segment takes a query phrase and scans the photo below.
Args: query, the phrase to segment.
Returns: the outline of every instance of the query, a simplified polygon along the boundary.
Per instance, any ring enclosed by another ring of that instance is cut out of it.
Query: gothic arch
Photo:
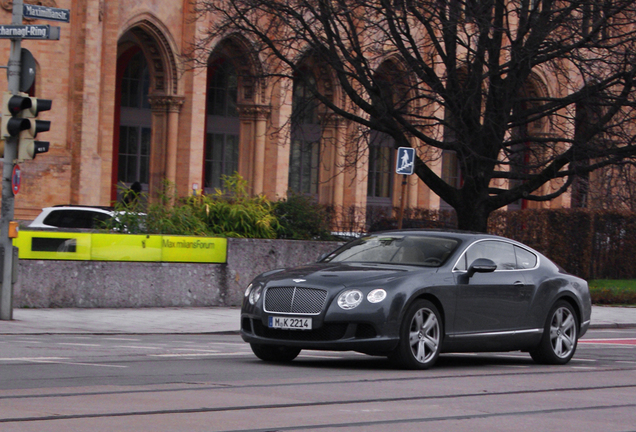
[[[178,67],[175,53],[174,44],[169,36],[169,31],[155,19],[149,15],[143,15],[131,19],[126,26],[126,30],[122,31],[122,36],[129,32],[133,36],[137,43],[142,49],[148,61],[151,73],[151,93],[167,95],[175,95],[179,94],[179,78]]]
[[[241,89],[238,102],[241,104],[264,104],[266,100],[266,83],[264,79],[264,71],[261,63],[251,46],[250,42],[240,34],[231,34],[220,41],[212,51],[208,59],[208,65],[212,64],[216,61],[222,58],[226,59],[231,62],[237,71],[240,78],[239,85]]]
[[[140,14],[130,19],[123,27],[118,42],[116,107],[113,138],[112,199],[117,198],[117,185],[121,179],[119,162],[123,145],[127,145],[131,133],[138,136],[136,145],[148,149],[135,157],[139,173],[146,172],[142,177],[147,178],[143,184],[152,199],[156,199],[162,188],[162,183],[164,179],[176,184],[177,149],[179,117],[184,98],[180,93],[179,71],[175,46],[167,28],[150,14]],[[132,116],[122,114],[122,79],[127,63],[131,57],[131,52],[142,52],[148,72],[148,85],[141,100],[146,107],[134,112]],[[119,135],[122,131],[126,132],[126,138]],[[123,183],[127,185],[133,180],[128,179]],[[124,131],[122,127],[129,128]]]

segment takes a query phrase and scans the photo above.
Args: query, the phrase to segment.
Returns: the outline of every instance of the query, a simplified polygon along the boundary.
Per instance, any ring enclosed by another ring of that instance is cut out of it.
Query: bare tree
[[[627,0],[196,0],[197,17],[211,24],[195,46],[204,60],[220,35],[243,34],[266,65],[262,75],[292,79],[300,73],[301,59],[309,57],[332,73],[345,98],[337,99],[318,85],[312,88],[313,95],[330,113],[355,125],[392,136],[395,146],[418,147],[415,173],[427,186],[456,210],[459,228],[485,232],[490,212],[519,200],[546,201],[562,195],[578,176],[632,159],[636,153],[634,134],[636,55],[636,1]],[[450,184],[432,169],[432,154],[455,157],[460,174],[458,183]],[[378,72],[387,61],[392,62],[387,74]]]

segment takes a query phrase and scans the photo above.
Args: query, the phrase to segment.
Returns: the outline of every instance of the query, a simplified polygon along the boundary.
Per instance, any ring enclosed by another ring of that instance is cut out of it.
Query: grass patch
[[[618,305],[622,306],[631,305],[631,306],[636,305],[636,280],[593,280],[588,282],[592,301],[593,304],[602,305]]]

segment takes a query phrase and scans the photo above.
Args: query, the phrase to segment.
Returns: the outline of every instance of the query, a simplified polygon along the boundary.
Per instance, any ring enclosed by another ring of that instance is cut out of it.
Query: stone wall
[[[18,280],[14,288],[13,307],[18,308],[76,308],[125,308],[148,307],[218,306],[240,306],[245,288],[254,277],[263,272],[277,268],[290,267],[315,262],[319,256],[338,247],[340,243],[279,240],[239,239],[228,239],[228,258],[226,264],[156,263],[85,261],[20,260]]]

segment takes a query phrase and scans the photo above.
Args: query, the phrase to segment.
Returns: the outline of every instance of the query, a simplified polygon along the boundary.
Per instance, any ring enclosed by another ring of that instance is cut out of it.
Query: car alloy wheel
[[[427,369],[433,365],[437,359],[441,350],[442,334],[442,323],[441,316],[434,304],[427,300],[417,300],[408,310],[404,317],[400,334],[400,340],[397,348],[389,358],[398,365],[410,369]]]
[[[578,336],[578,320],[575,312],[571,304],[565,301],[560,300],[552,307],[545,325],[544,332],[540,345],[530,353],[534,360],[543,364],[565,364],[570,361],[574,354],[577,346]]]

